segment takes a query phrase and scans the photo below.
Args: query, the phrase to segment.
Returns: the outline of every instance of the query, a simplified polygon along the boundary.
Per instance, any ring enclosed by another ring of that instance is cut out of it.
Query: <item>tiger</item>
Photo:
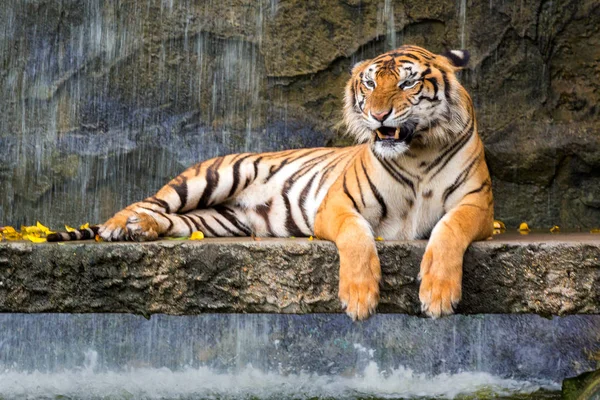
[[[493,199],[490,175],[485,161],[483,144],[478,134],[473,102],[455,74],[468,64],[469,52],[455,49],[439,55],[413,45],[403,46],[354,65],[344,93],[343,117],[348,133],[358,143],[353,146],[296,149],[276,152],[229,154],[198,163],[171,180],[154,195],[125,208],[101,225],[68,233],[56,233],[48,237],[48,242],[93,238],[96,234],[106,241],[152,241],[164,236],[189,236],[198,230],[208,237],[246,236],[267,237],[313,236],[334,242],[339,252],[339,275],[338,296],[343,309],[354,320],[363,320],[374,314],[380,298],[381,268],[375,240],[408,240],[429,238],[420,266],[419,297],[423,314],[435,318],[452,314],[461,298],[463,256],[470,243],[491,237],[493,224]]]

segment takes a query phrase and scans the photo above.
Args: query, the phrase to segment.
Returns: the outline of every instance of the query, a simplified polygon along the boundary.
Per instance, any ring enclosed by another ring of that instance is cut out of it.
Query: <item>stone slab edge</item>
[[[299,239],[209,239],[201,241],[161,241],[149,243],[111,243],[77,242],[61,244],[34,244],[26,242],[0,242],[0,312],[41,313],[133,313],[148,316],[159,313],[177,315],[209,313],[318,313],[341,312],[340,303],[337,299],[338,257],[335,245],[326,241]],[[492,240],[473,244],[465,254],[462,300],[456,312],[466,314],[491,313],[533,313],[546,316],[574,314],[600,314],[600,236],[588,235],[571,239],[536,236],[521,240]],[[378,242],[383,274],[379,312],[420,315],[417,277],[420,261],[426,246],[426,241]]]

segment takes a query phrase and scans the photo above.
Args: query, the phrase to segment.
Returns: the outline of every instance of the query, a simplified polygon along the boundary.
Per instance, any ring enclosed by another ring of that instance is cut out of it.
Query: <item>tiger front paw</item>
[[[143,213],[137,213],[131,210],[124,209],[116,214],[106,222],[100,226],[98,233],[105,241],[122,241],[126,240],[141,241],[149,241],[158,239],[158,223],[150,216]]]
[[[462,264],[462,256],[453,255],[451,251],[450,252],[435,248],[435,246],[428,246],[423,258],[419,275],[421,281],[419,293],[419,297],[421,302],[421,308],[424,313],[433,318],[438,318],[442,316],[453,314],[455,308],[458,304],[461,298]]]
[[[339,298],[348,316],[354,320],[365,320],[371,315],[375,313],[379,298],[379,282],[374,279],[363,280],[341,279],[339,287]]]
[[[375,254],[370,263],[372,265],[359,268],[346,268],[342,265],[340,269],[339,294],[339,298],[348,316],[354,320],[365,320],[371,315],[375,313],[379,300],[379,288],[380,278],[379,261]]]

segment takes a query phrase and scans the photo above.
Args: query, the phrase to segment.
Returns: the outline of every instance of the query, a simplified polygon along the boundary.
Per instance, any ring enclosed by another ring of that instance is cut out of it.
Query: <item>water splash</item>
[[[108,397],[123,398],[179,398],[198,397],[221,398],[309,398],[314,397],[351,398],[375,396],[389,398],[424,397],[449,398],[482,390],[501,395],[533,392],[540,388],[557,391],[562,379],[596,367],[588,352],[600,351],[600,316],[577,316],[547,320],[531,315],[455,316],[435,321],[400,315],[378,315],[363,324],[352,323],[345,315],[210,315],[179,317],[157,315],[148,321],[141,317],[129,315],[46,315],[0,314],[0,394],[1,398],[64,396],[80,398]]]
[[[208,398],[229,399],[313,399],[317,398],[340,399],[369,398],[376,397],[393,399],[398,398],[429,398],[450,399],[484,390],[490,395],[501,396],[532,393],[540,389],[557,390],[560,386],[547,382],[531,382],[500,378],[487,373],[466,372],[454,374],[442,374],[431,377],[402,367],[388,371],[381,371],[376,363],[372,362],[355,377],[334,377],[303,373],[281,375],[275,372],[265,372],[249,365],[234,373],[220,373],[207,367],[185,368],[180,371],[173,371],[167,368],[134,368],[120,372],[111,371],[96,373],[85,367],[80,369],[48,374],[37,371],[26,373],[9,372],[1,375],[0,392],[5,399],[26,397],[30,399],[65,396],[86,399],[102,398],[127,399],[135,398],[154,399]]]

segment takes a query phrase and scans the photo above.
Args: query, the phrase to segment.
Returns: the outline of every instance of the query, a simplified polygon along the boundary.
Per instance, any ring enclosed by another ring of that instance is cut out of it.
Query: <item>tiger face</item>
[[[422,48],[414,46],[403,46],[395,50],[385,53],[373,59],[358,63],[352,70],[352,76],[346,86],[344,112],[344,118],[350,132],[359,143],[370,142],[373,152],[383,158],[394,158],[408,150],[411,145],[429,146],[435,144],[442,144],[450,140],[453,132],[459,133],[468,117],[468,109],[471,103],[466,92],[456,79],[455,72],[466,65],[469,56],[467,52],[454,50],[442,55],[436,55]]]

